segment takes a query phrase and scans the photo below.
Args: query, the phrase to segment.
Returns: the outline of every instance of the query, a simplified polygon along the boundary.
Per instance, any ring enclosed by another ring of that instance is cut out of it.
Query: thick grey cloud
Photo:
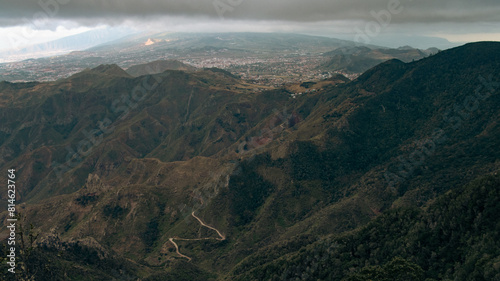
[[[0,0],[0,26],[8,26],[25,24],[34,19],[41,19],[45,18],[61,20],[72,20],[87,25],[93,25],[101,23],[110,24],[118,23],[130,18],[148,20],[152,17],[163,16],[175,16],[218,19],[222,16],[226,19],[257,20],[269,20],[299,22],[310,22],[340,20],[368,21],[374,19],[373,14],[383,10],[388,10],[389,5],[393,5],[393,10],[400,11],[392,14],[391,23],[433,23],[446,22],[450,23],[487,22],[500,22],[500,0],[341,0],[37,0]]]

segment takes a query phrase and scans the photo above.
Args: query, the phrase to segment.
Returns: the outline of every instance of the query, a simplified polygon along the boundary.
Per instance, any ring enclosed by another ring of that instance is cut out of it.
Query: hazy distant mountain
[[[129,74],[136,77],[144,75],[158,74],[167,70],[176,70],[191,71],[195,71],[197,68],[183,63],[176,60],[159,60],[143,64],[132,66],[125,70]]]
[[[391,59],[398,59],[404,62],[409,62],[421,59],[432,54],[437,53],[437,49],[420,50],[409,46],[400,47],[396,49],[386,48],[370,48],[361,46],[359,47],[348,47],[336,49],[332,51],[324,53],[325,58],[326,57],[330,59],[319,68],[329,71],[339,71],[349,73],[361,73],[377,65],[378,64]]]
[[[406,45],[409,45],[415,48],[425,49],[433,47],[443,50],[443,49],[447,49],[461,45],[462,43],[451,42],[443,38],[426,36],[418,36],[404,35],[402,34],[398,35],[380,34],[370,38],[370,44],[388,47],[395,48]]]
[[[190,51],[211,47],[217,49],[224,48],[238,50],[254,51],[271,53],[278,50],[282,50],[290,52],[304,50],[315,52],[318,50],[326,50],[338,46],[355,46],[354,42],[332,38],[325,37],[286,33],[252,33],[248,32],[236,33],[176,33],[162,32],[160,33],[147,33],[140,35],[129,36],[106,45],[93,48],[89,51],[104,51],[107,49],[112,49],[116,46],[123,50],[133,50],[133,48],[141,48],[145,50],[170,49]]]
[[[144,33],[128,35],[120,38],[85,50],[54,57],[37,59],[0,65],[0,80],[13,81],[49,81],[67,77],[86,68],[93,68],[101,64],[116,64],[125,69],[137,65],[159,60],[177,60],[194,65],[199,68],[210,67],[224,68],[233,65],[242,65],[262,62],[265,68],[265,61],[304,57],[317,57],[324,53],[341,47],[350,48],[359,45],[354,42],[324,37],[295,34],[271,33],[172,33],[165,32],[161,33]],[[210,61],[218,61],[221,65],[206,65]],[[50,66],[51,72],[43,71]],[[281,66],[281,72],[286,72],[285,68]],[[227,64],[223,65],[225,59]]]

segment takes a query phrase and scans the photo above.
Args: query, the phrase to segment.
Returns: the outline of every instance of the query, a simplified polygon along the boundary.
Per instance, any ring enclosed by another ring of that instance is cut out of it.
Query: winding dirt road
[[[176,253],[180,256],[186,258],[190,261],[191,261],[191,258],[187,256],[182,254],[183,253],[180,253],[178,246],[174,241],[173,238],[169,238],[169,241],[174,245],[176,249]]]
[[[176,249],[176,253],[181,257],[188,259],[190,261],[193,259],[181,253],[180,252],[177,243],[175,243],[174,239],[184,241],[193,241],[208,240],[215,239],[213,240],[223,241],[227,238],[220,231],[213,227],[204,223],[200,218],[196,216],[194,210],[191,215],[203,226],[213,230],[216,231],[220,238],[204,237],[206,238],[181,238],[173,237],[169,238],[169,241],[173,244]]]
[[[195,215],[194,211],[193,210],[192,215],[193,217],[199,221],[201,225],[213,230],[217,232],[217,234],[221,237],[219,238],[214,238],[217,240],[222,241],[226,239],[224,235],[215,228],[204,223],[200,218]]]

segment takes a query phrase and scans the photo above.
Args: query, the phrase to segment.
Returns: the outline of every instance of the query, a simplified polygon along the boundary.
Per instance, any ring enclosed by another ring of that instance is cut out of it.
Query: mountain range
[[[89,39],[82,34],[77,39],[67,38],[49,44],[65,50],[72,49],[64,47],[75,40],[75,45],[82,40],[93,46],[86,49],[81,48],[67,54],[0,64],[0,81],[4,80],[12,82],[49,81],[66,78],[87,68],[94,68],[101,64],[116,64],[125,69],[157,60],[176,60],[192,67],[203,68],[217,67],[238,75],[244,74],[255,80],[270,75],[287,77],[284,82],[291,81],[296,82],[299,78],[305,80],[307,76],[312,77],[339,72],[348,75],[358,75],[379,63],[394,58],[400,59],[406,62],[420,59],[438,51],[437,49],[421,50],[409,47],[394,49],[325,37],[283,33],[174,33],[168,32],[131,34],[112,41],[124,33],[118,33],[98,39],[107,41],[95,46],[96,40]],[[295,70],[293,66],[302,67]]]
[[[334,72],[357,73],[361,73],[385,61],[392,59],[397,59],[406,62],[410,62],[434,54],[440,51],[434,47],[426,50],[420,50],[407,46],[394,49],[382,48],[382,49],[363,47],[340,48],[323,54],[326,57],[330,59],[319,67]]]
[[[426,55],[413,61],[412,50],[392,51],[388,54],[405,56],[375,65],[352,81],[341,76],[313,82],[314,90],[297,96],[287,88],[256,84],[218,68],[161,71],[161,63],[124,70],[115,64],[101,65],[53,82],[0,83],[0,169],[16,169],[20,232],[26,240],[18,260],[24,269],[17,277],[44,280],[468,280],[496,280],[500,278],[499,187],[500,100],[499,96],[500,42],[480,42]],[[385,55],[385,51],[358,49],[352,55]],[[7,193],[2,193],[0,210],[7,209]],[[0,236],[2,242],[10,234],[4,229]],[[3,212],[0,216],[4,221],[8,214]],[[335,59],[336,53],[325,54]],[[2,273],[7,272],[3,260]]]

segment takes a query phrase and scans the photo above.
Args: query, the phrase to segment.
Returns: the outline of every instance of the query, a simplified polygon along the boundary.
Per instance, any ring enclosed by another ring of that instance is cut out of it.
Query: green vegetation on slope
[[[500,175],[492,175],[478,179],[463,187],[458,187],[423,208],[396,208],[388,211],[373,221],[353,232],[338,236],[329,236],[313,243],[300,245],[291,253],[282,250],[280,245],[270,247],[251,256],[236,266],[228,280],[295,280],[353,280],[425,280],[429,278],[433,280],[497,280],[500,276],[500,243],[497,238],[500,234],[498,215],[500,211]],[[282,257],[274,254],[277,249],[279,253],[287,253]],[[270,262],[268,255],[273,257]],[[269,262],[262,264],[262,260]]]

